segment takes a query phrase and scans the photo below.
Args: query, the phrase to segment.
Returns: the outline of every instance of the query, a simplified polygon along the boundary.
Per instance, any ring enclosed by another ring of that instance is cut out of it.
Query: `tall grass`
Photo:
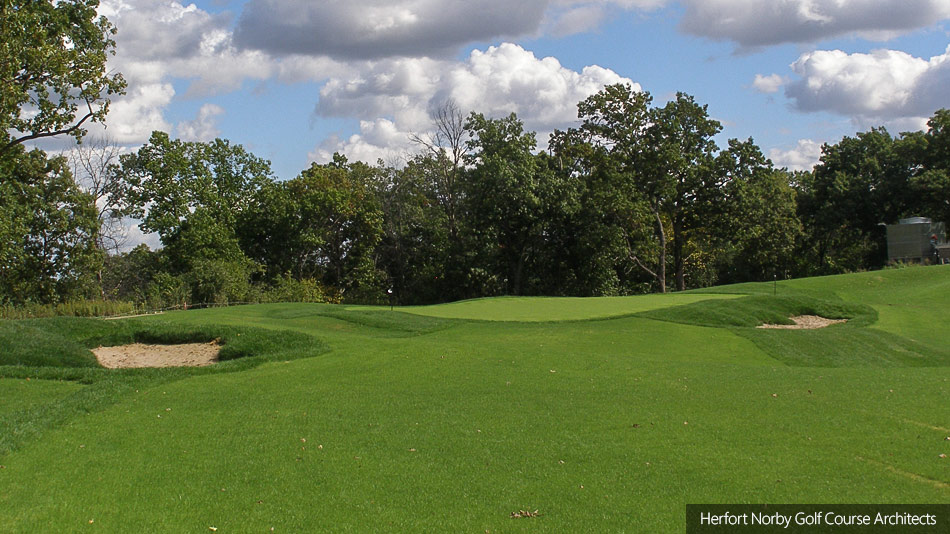
[[[0,306],[0,319],[21,319],[42,318],[62,316],[91,317],[101,317],[133,314],[144,309],[129,301],[84,300],[55,304],[44,304],[30,303],[20,306],[14,306],[7,304]]]

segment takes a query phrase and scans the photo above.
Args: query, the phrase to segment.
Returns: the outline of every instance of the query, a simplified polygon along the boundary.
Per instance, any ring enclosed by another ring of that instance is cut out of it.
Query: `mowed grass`
[[[265,340],[289,334],[299,344],[250,364],[205,371],[181,371],[175,376],[109,372],[61,399],[38,399],[32,413],[71,405],[94,388],[122,391],[44,429],[0,457],[0,531],[209,532],[391,532],[683,532],[686,503],[947,502],[950,496],[950,450],[950,370],[939,352],[926,351],[947,343],[937,332],[913,341],[892,323],[881,325],[884,309],[908,322],[929,316],[898,289],[945,283],[950,270],[874,272],[894,291],[861,293],[864,275],[782,283],[773,298],[771,284],[719,288],[739,296],[725,301],[700,300],[673,307],[646,305],[643,314],[604,319],[616,310],[610,298],[586,302],[592,320],[503,322],[437,318],[389,311],[288,304],[175,313],[136,322],[134,329],[213,333],[239,330],[262,350],[278,350]],[[852,321],[823,331],[828,337],[795,345],[813,332],[779,332],[789,349],[766,350],[753,324],[804,309],[839,313]],[[482,300],[485,316],[501,317],[512,299]],[[890,340],[874,346],[875,357],[861,357],[866,332]],[[86,347],[99,325],[89,323],[70,334]],[[908,343],[924,353],[924,368],[901,357]],[[25,369],[7,365],[0,373],[25,384]],[[517,510],[539,511],[539,518],[511,518]],[[35,367],[29,373],[54,375],[51,368]],[[822,345],[836,357],[822,359]]]
[[[0,379],[0,399],[4,400],[0,406],[0,417],[37,406],[55,402],[82,389],[82,385],[72,381],[35,380],[19,379]]]
[[[443,318],[498,321],[535,322],[583,320],[623,316],[707,300],[730,299],[737,296],[725,294],[679,293],[620,297],[588,298],[562,297],[505,297],[485,299],[475,299],[439,305],[404,307],[399,311],[420,315]],[[354,309],[374,309],[371,307],[354,307]]]

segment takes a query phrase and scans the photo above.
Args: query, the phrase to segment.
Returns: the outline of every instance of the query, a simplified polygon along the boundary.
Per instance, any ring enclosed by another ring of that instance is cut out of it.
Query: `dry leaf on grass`
[[[533,511],[527,510],[519,510],[511,513],[510,518],[530,518],[542,516],[537,509]]]

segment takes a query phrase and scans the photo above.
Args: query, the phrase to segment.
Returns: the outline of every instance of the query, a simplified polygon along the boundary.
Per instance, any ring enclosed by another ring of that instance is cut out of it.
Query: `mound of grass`
[[[114,321],[68,317],[0,322],[0,341],[6,349],[0,354],[0,379],[74,381],[87,386],[57,400],[33,394],[17,404],[17,409],[4,410],[0,415],[0,454],[17,448],[80,414],[96,412],[106,408],[137,388],[150,387],[198,375],[225,373],[250,369],[266,362],[291,360],[318,355],[328,351],[328,345],[311,335],[287,330],[277,332],[259,328],[228,325],[176,323],[145,318]],[[89,349],[99,346],[113,346],[133,343],[170,344],[208,342],[217,339],[222,345],[218,364],[206,367],[186,367],[122,369],[103,369]]]
[[[405,309],[401,308],[397,311],[392,311],[387,307],[360,306],[354,307],[344,307],[339,305],[325,304],[315,304],[311,305],[286,305],[270,310],[266,313],[267,317],[281,319],[304,319],[308,317],[328,317],[349,323],[356,326],[374,329],[380,334],[388,336],[413,335],[422,335],[441,330],[457,323],[449,319],[404,313]]]
[[[871,306],[841,300],[832,291],[802,290],[795,288],[783,288],[783,295],[777,296],[766,294],[767,284],[743,284],[722,289],[734,291],[748,291],[753,295],[726,301],[709,300],[677,307],[648,311],[638,316],[663,321],[710,327],[725,327],[748,339],[774,359],[791,366],[822,367],[935,367],[950,366],[950,350],[934,348],[903,336],[870,327],[878,321],[878,311]],[[831,319],[847,319],[848,323],[815,330],[767,330],[754,328],[763,324],[794,324],[789,318],[798,315],[816,315]],[[817,298],[815,294],[823,294],[826,298]]]
[[[0,353],[0,366],[12,366],[32,368],[99,368],[98,363],[89,349],[101,346],[116,346],[134,343],[165,344],[201,343],[216,340],[222,344],[218,360],[225,361],[254,356],[265,359],[276,354],[307,354],[326,349],[309,335],[288,331],[275,332],[237,326],[208,324],[192,325],[156,320],[132,319],[116,321],[70,317],[0,322],[0,342],[6,349]],[[44,369],[43,374],[50,374],[50,369]]]
[[[400,308],[404,312],[423,316],[473,320],[532,322],[573,321],[627,316],[651,310],[667,308],[712,299],[732,299],[736,295],[695,293],[687,293],[642,295],[619,297],[586,298],[566,297],[504,297],[484,299],[476,299],[438,305]]]
[[[869,306],[849,303],[839,300],[826,300],[804,295],[788,296],[751,295],[730,300],[706,300],[686,305],[653,310],[639,314],[639,316],[658,320],[703,326],[722,327],[755,327],[764,324],[795,324],[788,318],[800,315],[816,315],[830,319],[848,319],[850,326],[867,326],[877,320],[877,312]]]
[[[54,325],[63,321],[55,321],[45,324],[41,321],[0,321],[0,366],[58,367],[95,368],[99,367],[95,357],[81,341],[67,337],[68,333],[60,331]]]

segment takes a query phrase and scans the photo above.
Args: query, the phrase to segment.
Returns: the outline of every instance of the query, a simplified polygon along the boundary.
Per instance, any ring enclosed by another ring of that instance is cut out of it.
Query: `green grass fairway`
[[[81,385],[75,382],[63,381],[16,379],[0,379],[0,398],[3,402],[0,406],[0,417],[21,411],[61,400],[61,399],[82,389]]]
[[[489,299],[407,310],[304,304],[277,304],[182,312],[117,322],[79,319],[0,323],[0,336],[12,341],[25,330],[45,338],[44,352],[14,342],[0,376],[0,532],[219,532],[525,532],[683,532],[686,503],[950,503],[950,435],[950,337],[944,329],[950,300],[950,269],[931,267],[784,282],[779,284],[748,284],[715,289],[730,299],[711,299],[707,293],[606,299]],[[198,340],[220,336],[233,358],[208,369],[110,371],[86,366],[81,348],[130,340]],[[850,322],[818,331],[763,331],[753,327],[807,312],[848,318]],[[540,517],[512,518],[518,510],[538,510]]]
[[[659,309],[688,304],[705,300],[734,298],[736,295],[693,293],[596,298],[550,297],[546,298],[532,297],[507,297],[488,299],[477,299],[438,305],[400,308],[400,311],[432,317],[476,320],[534,322],[583,320],[624,316]],[[356,309],[373,309],[367,306]]]

